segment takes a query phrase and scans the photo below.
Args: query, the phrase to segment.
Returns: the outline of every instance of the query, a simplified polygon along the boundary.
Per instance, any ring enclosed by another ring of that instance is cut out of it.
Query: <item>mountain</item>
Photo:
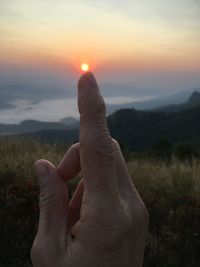
[[[176,105],[170,105],[164,106],[153,110],[156,111],[173,112],[178,112],[184,110],[190,109],[194,107],[200,106],[200,91],[194,91],[190,96],[188,100],[180,104]]]
[[[0,124],[0,135],[18,134],[34,132],[45,130],[67,130],[77,128],[79,125],[79,121],[76,119],[72,117],[67,117],[58,122],[48,122],[33,120],[27,120],[23,121],[19,124]]]
[[[0,134],[19,134],[31,132],[34,132],[42,130],[61,130],[65,129],[65,130],[69,128],[70,127],[65,124],[60,122],[45,122],[33,120],[26,120],[18,124],[0,124]]]
[[[26,133],[25,133],[20,136],[37,139],[43,142],[52,143],[59,142],[67,144],[72,144],[79,141],[79,132],[78,128],[69,128],[67,129],[50,129],[42,130],[34,132]]]
[[[151,147],[157,143],[160,139],[164,138],[168,140],[173,144],[181,142],[187,142],[189,141],[193,143],[198,147],[200,147],[200,106],[189,110],[185,110],[178,112],[173,112],[169,113],[163,112],[158,112],[138,111],[131,109],[120,110],[116,112],[108,117],[108,123],[111,135],[124,145],[131,151],[137,151],[144,150]]]
[[[169,112],[171,113],[164,112],[142,111],[137,111],[134,109],[126,109],[117,111],[108,117],[107,120],[109,129],[113,138],[117,139],[122,145],[132,151],[145,151],[155,146],[162,139],[168,140],[172,144],[184,143],[191,142],[196,148],[200,148],[200,106],[189,110],[185,110],[178,112]],[[48,129],[36,131],[29,133],[24,133],[23,136],[35,138],[45,142],[55,142],[72,143],[77,141],[79,136],[79,131],[78,127],[70,128],[66,129]]]
[[[199,105],[200,105],[200,92],[196,91],[190,96],[190,97],[188,101],[190,105],[196,105],[194,106]]]
[[[115,112],[107,117],[108,126],[112,136],[118,140],[123,145],[132,151],[142,151],[151,148],[162,138],[167,139],[170,143],[175,144],[182,142],[190,142],[200,149],[200,92],[194,91],[187,101],[180,105],[176,105],[176,111],[166,112],[166,106],[161,110],[141,111],[133,109],[123,109]],[[78,134],[79,123],[70,118],[66,118],[60,122],[45,122],[30,120],[24,121],[18,125],[12,125],[0,124],[0,134],[23,134],[23,136],[28,136],[49,142],[67,142],[71,143],[78,140],[79,132]],[[73,123],[68,125],[62,122]]]
[[[63,118],[63,119],[59,121],[62,123],[68,126],[77,126],[79,124],[79,120],[73,117],[65,117],[67,118]]]
[[[192,89],[167,96],[152,99],[143,101],[137,101],[124,104],[114,105],[107,105],[107,114],[111,114],[116,111],[122,109],[126,109],[133,108],[137,110],[147,110],[158,109],[166,106],[177,105],[182,103],[188,100],[192,93],[196,91],[200,91],[200,88],[194,88],[196,89]]]

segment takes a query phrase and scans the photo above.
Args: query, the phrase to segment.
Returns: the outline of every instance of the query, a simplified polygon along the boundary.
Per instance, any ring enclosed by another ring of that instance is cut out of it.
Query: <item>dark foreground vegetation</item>
[[[146,250],[144,265],[146,267],[195,267],[200,266],[200,159],[190,157],[189,160],[180,161],[174,157],[169,160],[159,160],[144,158],[133,158],[129,156],[128,166],[130,174],[149,211],[150,219],[149,235]],[[38,215],[38,195],[39,191],[35,175],[33,169],[33,164],[37,159],[42,158],[48,159],[56,165],[62,158],[67,148],[67,145],[61,144],[46,144],[31,140],[12,139],[4,138],[0,140],[0,266],[4,267],[11,266],[15,267],[20,266],[24,267],[31,266],[30,261],[30,249],[37,229]],[[75,188],[78,179],[69,183],[69,191],[71,196]]]

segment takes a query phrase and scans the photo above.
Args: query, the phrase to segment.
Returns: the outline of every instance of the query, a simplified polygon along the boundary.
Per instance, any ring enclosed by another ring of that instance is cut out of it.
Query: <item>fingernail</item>
[[[96,87],[97,83],[95,78],[93,74],[91,73],[89,73],[89,77],[88,78],[89,82],[92,87]]]

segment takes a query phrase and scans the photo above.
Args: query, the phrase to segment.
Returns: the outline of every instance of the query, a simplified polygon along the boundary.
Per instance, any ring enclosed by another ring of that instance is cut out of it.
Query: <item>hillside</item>
[[[120,110],[111,115],[107,119],[109,128],[112,136],[117,139],[120,143],[131,151],[143,151],[151,148],[163,138],[169,141],[170,143],[175,144],[183,142],[190,142],[196,145],[195,146],[200,148],[200,107],[187,110],[176,113],[137,111],[133,109],[128,109]],[[78,141],[78,128],[67,129],[53,130],[49,129],[25,134],[25,136],[30,136],[46,142],[59,142],[70,143]]]
[[[177,106],[177,107],[181,104],[187,102],[188,100],[194,92],[199,92],[200,88],[194,88],[196,89],[192,89],[185,91],[184,91],[170,95],[157,98],[149,99],[150,100],[137,101],[124,104],[120,104],[116,105],[112,104],[113,105],[107,105],[107,113],[110,114],[118,110],[124,109],[128,109],[133,108],[137,110],[153,110],[157,111],[161,110],[165,111],[165,109],[172,109],[169,111],[173,111],[173,108]]]
[[[157,142],[162,138],[166,138],[168,140],[172,143],[186,142],[189,141],[195,144],[200,147],[200,105],[199,107],[175,113],[155,112],[137,111],[133,109],[120,110],[108,117],[108,123],[112,136],[128,147],[131,150],[143,150],[153,146]]]
[[[177,110],[169,112],[166,106],[162,110],[144,111],[140,111],[133,109],[124,109],[117,111],[107,117],[107,119],[109,128],[112,136],[131,151],[142,151],[147,150],[153,147],[162,139],[168,140],[171,144],[175,144],[187,142],[193,143],[194,146],[200,149],[200,93],[195,91],[185,103],[176,106]],[[66,118],[59,122],[45,122],[29,120],[23,122],[18,125],[12,125],[0,124],[0,135],[13,134],[11,135],[21,134],[24,136],[32,137],[47,142],[57,142],[72,143],[78,141],[78,134],[79,122],[71,118]]]
[[[54,143],[56,142],[68,144],[72,144],[78,141],[79,139],[79,133],[78,128],[70,128],[66,129],[49,129],[32,132],[28,133],[25,133],[21,136],[36,139],[46,143]]]
[[[198,91],[194,91],[191,95],[188,100],[180,104],[173,104],[165,106],[155,109],[153,109],[153,111],[157,111],[172,112],[178,112],[184,110],[190,109],[195,107],[200,106],[200,92]]]
[[[43,130],[67,130],[68,128],[72,129],[71,128],[77,127],[77,123],[75,123],[75,120],[71,121],[71,125],[69,119],[68,121],[66,117],[63,121],[59,122],[47,122],[32,120],[26,120],[22,122],[19,124],[0,124],[0,134],[6,135],[11,134],[21,134],[26,133],[35,132]]]

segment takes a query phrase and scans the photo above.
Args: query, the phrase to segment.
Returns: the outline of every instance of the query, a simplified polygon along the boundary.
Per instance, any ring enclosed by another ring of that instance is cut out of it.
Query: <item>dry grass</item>
[[[193,266],[199,266],[200,262],[200,258],[199,254],[200,248],[199,238],[200,234],[200,160],[195,159],[191,162],[182,162],[174,159],[169,163],[163,161],[141,160],[134,159],[128,163],[128,167],[130,175],[146,205],[150,215],[150,229],[149,240],[147,246],[144,267],[159,267],[180,266],[184,267]],[[33,140],[24,140],[16,138],[0,138],[0,201],[2,205],[0,216],[0,234],[3,245],[1,252],[0,259],[2,266],[27,266],[25,263],[29,262],[29,254],[33,239],[37,228],[38,216],[38,196],[39,192],[33,167],[35,161],[41,158],[44,158],[57,165],[64,155],[67,149],[67,145],[57,144],[50,145]],[[71,196],[76,186],[77,180],[73,179],[69,189],[70,195]],[[15,242],[11,242],[15,236]]]
[[[137,188],[142,191],[148,190],[151,188],[161,188],[165,187],[167,191],[169,191],[178,194],[176,195],[185,194],[183,195],[190,194],[199,195],[200,191],[200,160],[195,159],[191,162],[183,162],[173,159],[170,163],[164,162],[155,161],[147,160],[134,160],[128,163],[128,167],[130,175],[132,178]]]

